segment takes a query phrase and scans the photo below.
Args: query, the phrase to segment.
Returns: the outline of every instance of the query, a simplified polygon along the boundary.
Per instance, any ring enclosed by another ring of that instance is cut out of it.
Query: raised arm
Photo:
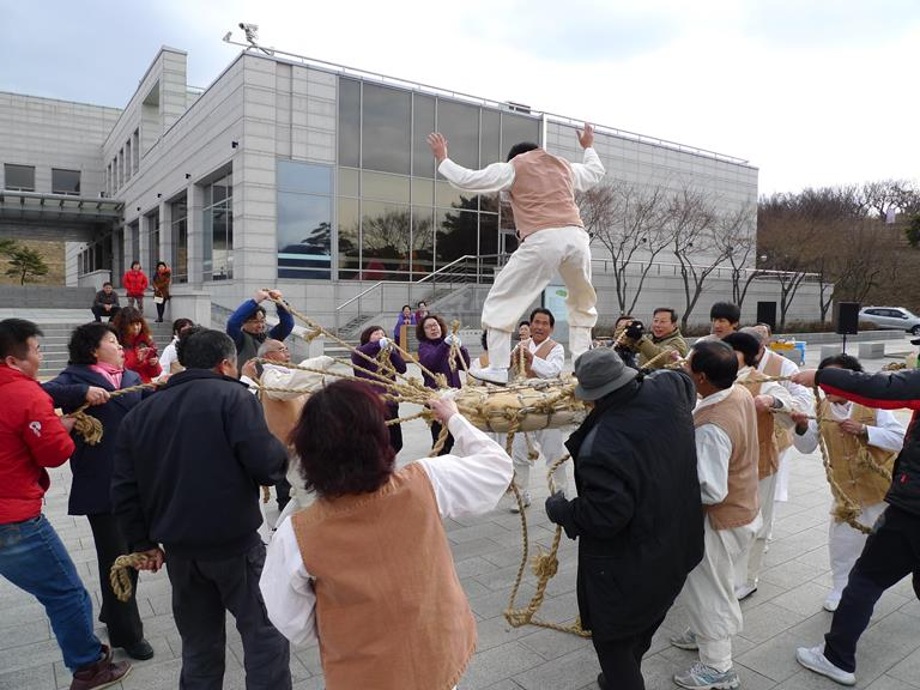
[[[481,170],[471,170],[457,164],[449,158],[447,139],[441,134],[436,132],[428,135],[427,141],[434,156],[438,163],[438,171],[456,188],[466,191],[471,191],[487,193],[509,189],[514,180],[515,175],[513,166],[509,163],[494,163]]]

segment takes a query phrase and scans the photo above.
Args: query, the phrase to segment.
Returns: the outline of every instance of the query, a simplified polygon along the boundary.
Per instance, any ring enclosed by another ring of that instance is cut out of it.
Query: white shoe
[[[674,682],[681,687],[693,690],[733,690],[740,687],[740,680],[735,671],[731,668],[726,671],[722,672],[701,663],[696,662],[686,673],[673,675]]]
[[[479,380],[500,385],[507,385],[508,381],[508,369],[502,369],[491,367],[487,367],[475,372],[469,372],[472,377]]]
[[[525,509],[531,505],[531,496],[529,491],[524,491],[521,495],[521,502]],[[515,499],[510,509],[512,513],[519,513],[521,509],[519,504]]]
[[[757,586],[747,583],[743,584],[743,585],[736,587],[734,591],[736,598],[740,601],[745,600],[757,591]]]
[[[824,610],[831,612],[835,612],[838,608],[841,597],[840,595],[835,593],[830,593],[826,598],[823,604]]]
[[[823,675],[840,684],[850,686],[855,685],[856,681],[855,674],[841,669],[833,664],[825,657],[823,644],[812,648],[800,647],[796,650],[796,658],[799,663],[806,668],[818,674]]]

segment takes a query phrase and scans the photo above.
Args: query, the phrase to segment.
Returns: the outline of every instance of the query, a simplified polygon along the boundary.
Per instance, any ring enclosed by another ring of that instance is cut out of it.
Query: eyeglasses
[[[270,351],[267,353],[282,352],[289,352],[289,348],[287,346],[283,346],[281,347]]]

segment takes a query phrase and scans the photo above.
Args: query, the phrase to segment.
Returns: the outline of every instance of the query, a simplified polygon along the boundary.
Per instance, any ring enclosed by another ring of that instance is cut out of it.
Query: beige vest
[[[829,404],[825,398],[820,405],[820,430],[826,445],[833,477],[845,494],[858,502],[863,508],[883,502],[891,483],[872,469],[866,462],[870,458],[877,465],[891,472],[897,454],[876,447],[868,446],[866,439],[843,432],[838,423],[830,419]],[[850,418],[857,422],[872,426],[877,425],[877,411],[855,404]]]
[[[541,229],[573,226],[584,227],[577,205],[574,200],[574,189],[573,172],[568,161],[552,155],[540,148],[515,157],[510,161],[515,171],[515,178],[510,191],[510,199],[517,233],[522,239]]]
[[[782,375],[782,356],[767,350],[764,355],[768,358],[764,368],[763,374],[770,377],[778,377]],[[774,432],[776,439],[776,447],[779,455],[792,446],[792,429],[788,429],[778,425],[774,425]]]
[[[779,452],[774,413],[768,411],[757,411],[758,455],[758,478],[763,479],[777,473],[779,466]],[[766,378],[765,374],[752,370],[749,376],[749,380],[763,382]],[[762,382],[755,385],[747,386],[753,398],[760,394],[762,387]]]
[[[728,494],[721,503],[705,507],[712,526],[715,530],[730,529],[749,524],[755,520],[759,511],[757,466],[758,457],[756,412],[751,394],[742,386],[735,385],[724,400],[694,412],[694,426],[699,427],[706,424],[715,424],[730,437],[732,448],[728,471]]]
[[[288,447],[291,448],[289,437],[298,422],[303,408],[310,395],[306,394],[290,400],[281,400],[273,399],[261,393],[259,395],[267,425],[272,434]]]
[[[473,654],[476,641],[476,624],[456,572],[430,481],[421,465],[411,463],[375,492],[320,500],[291,518],[306,570],[314,577],[316,620],[326,690],[449,690],[457,684]]]

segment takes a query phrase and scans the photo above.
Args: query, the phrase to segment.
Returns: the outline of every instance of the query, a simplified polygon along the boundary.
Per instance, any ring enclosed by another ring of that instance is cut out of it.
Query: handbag
[[[152,301],[156,304],[163,304],[165,300],[162,296],[154,296]]]

